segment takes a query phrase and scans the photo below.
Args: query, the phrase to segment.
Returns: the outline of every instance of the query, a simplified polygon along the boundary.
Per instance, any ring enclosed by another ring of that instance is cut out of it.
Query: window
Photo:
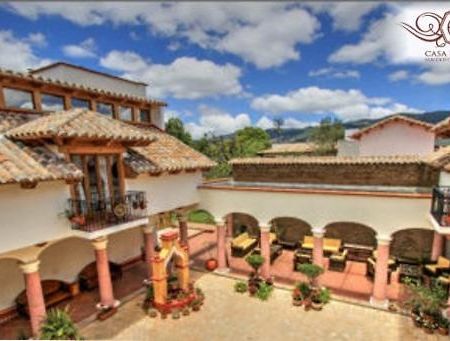
[[[151,121],[150,110],[146,109],[141,109],[140,112],[140,121],[144,123],[151,123]]]
[[[99,102],[97,102],[97,112],[98,112],[104,115],[111,117],[113,116],[113,105],[111,104]]]
[[[56,111],[63,110],[64,108],[64,98],[59,96],[48,94],[41,93],[41,101],[42,109],[45,111]]]
[[[71,103],[73,108],[85,108],[89,109],[90,108],[89,101],[84,99],[74,98],[72,98]]]
[[[121,107],[123,106],[119,107],[119,117],[121,120],[128,121],[132,121],[133,117],[132,116],[132,111],[131,107]]]
[[[5,103],[6,107],[13,108],[31,109],[35,109],[32,93],[28,91],[21,90],[9,88],[4,88],[4,93]]]

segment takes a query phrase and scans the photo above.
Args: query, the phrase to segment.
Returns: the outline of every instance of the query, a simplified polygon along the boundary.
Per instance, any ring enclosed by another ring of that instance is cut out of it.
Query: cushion
[[[438,268],[438,265],[434,265],[434,264],[432,265],[428,264],[430,265],[426,265],[425,268],[430,271],[434,273],[436,273]]]
[[[450,284],[450,277],[447,277],[442,276],[438,277],[438,282],[442,283],[447,285]]]
[[[438,267],[444,267],[442,268],[450,267],[450,260],[444,257],[440,256],[438,259],[437,263]]]
[[[271,245],[277,238],[275,233],[270,233],[269,236],[269,241]]]

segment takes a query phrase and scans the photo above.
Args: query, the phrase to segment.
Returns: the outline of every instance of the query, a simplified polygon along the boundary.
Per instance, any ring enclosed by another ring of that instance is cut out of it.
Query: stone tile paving
[[[212,274],[205,274],[196,283],[205,291],[206,301],[202,310],[177,320],[152,319],[146,316],[139,307],[141,297],[133,300],[123,306],[116,315],[104,322],[95,322],[82,329],[82,334],[88,339],[147,340],[190,340],[194,341],[213,340],[322,340],[328,339],[341,340],[448,340],[448,338],[435,335],[429,336],[419,329],[413,327],[408,317],[356,305],[333,301],[320,312],[305,312],[302,308],[292,307],[289,291],[276,289],[269,301],[263,302],[245,295],[234,293],[233,288],[234,280]]]

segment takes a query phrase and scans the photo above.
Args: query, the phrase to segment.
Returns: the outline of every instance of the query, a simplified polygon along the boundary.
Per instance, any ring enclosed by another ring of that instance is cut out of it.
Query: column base
[[[218,269],[214,270],[214,273],[222,274],[226,274],[230,272],[230,269],[228,268],[216,268]]]
[[[114,303],[111,305],[105,305],[100,302],[96,304],[96,309],[100,311],[102,311],[113,308],[117,308],[120,304],[121,302],[118,300],[114,300]]]
[[[379,300],[371,296],[369,301],[371,305],[377,308],[385,309],[387,310],[389,306],[389,300],[387,299],[383,300]]]

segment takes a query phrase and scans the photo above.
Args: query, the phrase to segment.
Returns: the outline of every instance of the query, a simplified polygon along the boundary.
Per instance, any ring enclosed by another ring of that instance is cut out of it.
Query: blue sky
[[[301,127],[316,123],[322,118],[330,115],[345,120],[380,117],[397,112],[416,112],[448,109],[448,95],[450,88],[450,62],[425,62],[424,50],[436,49],[434,45],[417,40],[398,24],[403,21],[413,23],[417,15],[429,9],[442,15],[446,12],[445,4],[415,4],[369,2],[299,3],[208,3],[204,2],[163,4],[138,2],[134,3],[56,3],[34,2],[2,4],[0,8],[0,66],[7,68],[24,70],[61,60],[149,83],[148,96],[168,101],[167,115],[181,117],[196,138],[205,133],[225,134],[250,124],[269,129],[273,117],[284,117],[286,127]]]

